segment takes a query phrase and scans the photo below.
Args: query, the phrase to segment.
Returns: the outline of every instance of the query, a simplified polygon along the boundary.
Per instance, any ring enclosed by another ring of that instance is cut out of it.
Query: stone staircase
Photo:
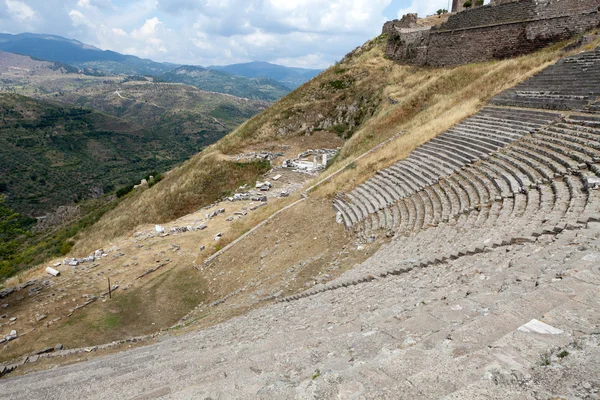
[[[450,170],[450,155],[446,163],[432,154],[428,164],[423,164],[419,148],[407,159],[379,173],[347,195],[336,197],[333,205],[341,214],[348,229],[352,229],[365,239],[380,230],[397,235],[409,235],[452,221],[464,229],[508,225],[515,231],[527,228],[533,230],[543,225],[572,224],[597,212],[598,197],[595,191],[586,189],[590,178],[600,175],[600,118],[585,115],[564,118],[520,138],[493,152],[479,154],[463,164],[453,164],[454,170]],[[442,168],[447,165],[447,175],[434,171],[432,165]]]
[[[500,108],[488,107],[417,149],[407,158],[384,170],[380,171],[370,180],[360,185],[351,192],[335,199],[334,206],[342,215],[347,228],[351,228],[365,219],[370,215],[386,209],[397,202],[438,183],[444,177],[455,175],[467,166],[487,157],[491,154],[515,141],[540,130],[559,118],[558,114],[524,110],[508,110]],[[463,206],[456,204],[459,200],[455,185],[440,185],[433,194],[440,202],[442,197],[454,196],[454,208]],[[440,191],[451,190],[454,194],[443,195]],[[432,195],[432,190],[426,190],[428,195]],[[395,212],[388,209],[388,216]],[[452,210],[446,210],[455,213],[460,210]]]
[[[584,110],[590,102],[595,102],[600,94],[600,47],[594,51],[582,53],[578,55],[561,60],[554,65],[544,70],[537,75],[512,89],[506,91],[495,97],[490,103],[495,105],[560,110]],[[592,109],[597,110],[599,106],[595,105]]]
[[[402,273],[373,277],[367,282],[267,306],[208,329],[183,336],[167,338],[156,344],[66,367],[2,381],[2,397],[14,399],[47,398],[225,398],[276,398],[329,399],[345,398],[416,399],[506,399],[593,398],[600,388],[595,359],[600,311],[600,272],[598,268],[600,223],[589,222],[585,228],[544,234],[534,242],[507,244],[422,267],[418,265]],[[403,238],[383,248],[373,257],[340,278],[346,279],[357,270],[376,272],[378,262],[399,266],[419,257],[419,250],[405,248]],[[553,334],[533,332],[525,328],[534,320],[542,321]],[[451,250],[455,239],[439,240],[431,239],[437,248]],[[569,375],[561,368],[569,362],[577,365],[577,371]],[[591,353],[591,361],[578,362],[583,353]],[[420,250],[430,252],[425,242]],[[550,378],[554,386],[545,384]]]

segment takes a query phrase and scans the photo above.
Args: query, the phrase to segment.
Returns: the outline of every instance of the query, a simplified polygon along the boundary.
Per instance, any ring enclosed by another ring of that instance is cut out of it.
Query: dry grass
[[[350,165],[356,157],[403,130],[407,133],[347,169],[315,192],[318,196],[330,196],[338,190],[347,190],[369,178],[376,170],[386,167],[408,155],[411,150],[482,108],[491,97],[529,77],[565,55],[561,50],[563,43],[533,54],[515,59],[445,68],[427,68],[399,65],[385,58],[385,36],[380,36],[352,52],[339,63],[285,97],[267,110],[248,121],[223,139],[169,173],[164,181],[150,190],[136,195],[108,214],[79,240],[74,249],[85,253],[118,236],[133,232],[138,225],[169,221],[215,201],[220,193],[235,189],[237,182],[228,179],[214,186],[214,176],[231,176],[232,165],[225,161],[223,155],[233,155],[251,147],[274,145],[302,135],[320,135],[324,126],[330,131],[337,131],[341,136],[349,137],[331,172]],[[387,98],[398,100],[400,104],[391,104]],[[248,173],[247,179],[259,177]],[[598,41],[588,46],[598,45]]]
[[[314,192],[319,196],[330,196],[339,190],[348,190],[365,181],[377,171],[407,157],[412,150],[438,135],[483,108],[493,96],[527,79],[566,55],[561,50],[566,43],[562,43],[531,55],[513,59],[445,68],[432,69],[397,65],[392,66],[389,75],[390,83],[385,92],[386,96],[400,101],[400,104],[393,105],[388,102],[380,107],[378,114],[365,123],[344,146],[340,158],[347,166],[357,156],[401,131],[408,132],[384,147],[353,164],[353,168],[349,168]],[[592,48],[600,44],[599,39],[587,47]],[[577,49],[571,53],[577,53],[583,49]]]
[[[253,185],[258,177],[268,171],[270,167],[267,162],[243,163],[237,163],[224,160],[217,152],[209,152],[200,157],[194,158],[167,174],[164,180],[151,188],[139,193],[135,193],[97,223],[78,240],[74,249],[75,254],[85,255],[97,248],[119,236],[131,234],[138,226],[151,223],[164,223],[193,212],[203,206],[211,204],[223,197],[229,195],[231,191],[244,184],[249,184]]]

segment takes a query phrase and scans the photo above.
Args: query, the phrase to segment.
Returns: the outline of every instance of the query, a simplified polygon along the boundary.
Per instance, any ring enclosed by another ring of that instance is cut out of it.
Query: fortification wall
[[[429,30],[419,30],[393,29],[389,31],[387,54],[390,58],[406,64],[439,66],[460,64],[512,57],[533,52],[552,43],[570,38],[600,25],[600,0],[524,0],[493,5],[489,5],[462,12],[452,16],[444,23]]]
[[[416,28],[412,29],[404,29],[397,31],[399,34],[392,37],[396,40],[388,40],[386,52],[392,59],[410,64],[419,65],[425,65],[427,62],[427,56],[429,41],[430,28]]]
[[[582,15],[559,17],[528,22],[521,22],[460,30],[431,33],[426,48],[425,62],[416,63],[407,58],[405,62],[417,65],[427,65],[438,66],[464,64],[513,57],[533,52],[556,42],[569,38],[593,28],[599,24],[598,13]],[[422,56],[418,61],[423,61]]]
[[[521,1],[508,3],[495,6],[489,5],[479,7],[463,11],[449,17],[447,21],[439,26],[436,30],[453,30],[492,25],[518,21],[522,21],[531,19],[535,12],[535,3],[532,1]]]

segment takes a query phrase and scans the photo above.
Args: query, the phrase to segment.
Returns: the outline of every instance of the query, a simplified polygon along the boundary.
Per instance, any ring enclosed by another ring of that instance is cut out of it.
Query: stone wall
[[[418,18],[418,14],[407,14],[403,16],[401,20],[396,19],[396,20],[389,21],[384,24],[382,31],[383,34],[391,34],[399,29],[406,28],[413,28],[418,26],[417,24]]]
[[[387,54],[391,59],[407,64],[440,66],[453,65],[519,56],[535,51],[552,43],[570,38],[600,25],[600,0],[523,0],[480,7],[464,11],[450,17],[447,22],[433,28],[406,29],[394,28],[389,31]]]
[[[392,36],[391,36],[387,43],[386,54],[395,60],[416,65],[423,65],[427,63],[427,56],[429,41],[430,27],[424,28],[402,29],[396,32],[400,33]]]
[[[515,2],[494,6],[490,5],[469,9],[452,16],[444,23],[437,27],[440,30],[449,30],[462,29],[519,21],[527,20],[531,19],[535,12],[535,3],[532,1],[523,1],[521,2]]]

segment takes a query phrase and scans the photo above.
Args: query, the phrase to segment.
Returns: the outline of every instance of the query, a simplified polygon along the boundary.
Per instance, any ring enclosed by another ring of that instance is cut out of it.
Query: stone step
[[[453,160],[455,164],[459,167],[461,167],[473,161],[475,158],[471,156],[467,155],[451,146],[441,143],[430,141],[419,148],[425,150],[428,150],[434,154],[438,154],[438,158],[441,158],[442,154],[446,159]]]
[[[501,155],[509,159],[514,161],[512,162],[519,162],[524,165],[528,165],[531,169],[535,170],[538,176],[539,176],[538,180],[546,180],[548,181],[552,179],[554,173],[552,169],[532,158],[524,157],[522,153],[516,152],[513,148],[509,148]]]
[[[357,186],[353,191],[353,193],[359,202],[363,204],[363,205],[367,211],[366,215],[375,213],[379,208],[375,203],[374,198],[364,190],[361,186]]]
[[[491,151],[484,147],[479,146],[476,142],[472,141],[468,142],[460,139],[452,137],[449,135],[444,135],[433,140],[437,141],[453,147],[458,151],[459,151],[470,157],[472,160],[476,160],[488,155]]]
[[[566,174],[566,167],[560,163],[551,158],[539,153],[531,148],[525,144],[519,142],[510,147],[510,150],[521,155],[526,158],[537,161],[539,163],[550,168],[554,174]]]
[[[364,189],[377,201],[380,209],[385,208],[392,201],[385,197],[386,192],[379,187],[373,180],[370,179],[362,184]]]
[[[517,190],[521,192],[522,188],[529,187],[532,182],[529,178],[528,175],[516,166],[508,162],[501,157],[496,157],[498,156],[494,155],[488,159],[487,162],[492,163],[500,167],[505,171],[514,177],[517,182],[519,186]]]
[[[415,180],[415,178],[403,168],[403,163],[398,163],[388,168],[388,172],[393,175],[399,180],[403,182],[408,189],[406,192],[408,196],[419,190],[422,186],[422,182]]]
[[[524,174],[529,182],[529,185],[524,185],[524,187],[531,186],[542,182],[544,178],[538,171],[536,168],[532,168],[528,163],[523,163],[520,159],[512,157],[510,154],[497,152],[494,156],[495,158],[503,160],[507,164],[511,165],[519,170],[523,174]]]
[[[433,163],[437,163],[441,164],[445,168],[454,171],[459,168],[460,168],[465,164],[459,162],[451,157],[447,157],[444,153],[434,151],[428,148],[421,146],[412,152],[424,158],[428,159]]]
[[[411,192],[411,190],[403,181],[399,179],[393,174],[389,168],[384,170],[378,171],[377,174],[382,180],[389,184],[390,187],[395,191],[399,198],[403,198]]]

